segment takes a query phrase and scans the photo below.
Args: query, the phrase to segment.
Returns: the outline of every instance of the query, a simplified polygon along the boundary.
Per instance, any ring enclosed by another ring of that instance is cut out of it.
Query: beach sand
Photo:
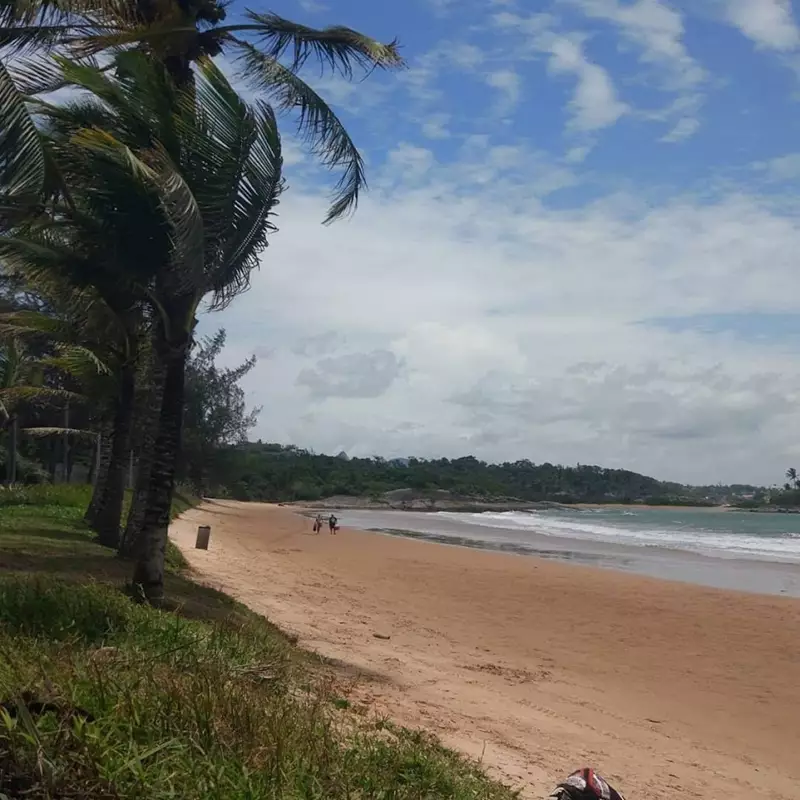
[[[500,779],[523,788],[525,797],[542,797],[566,772],[591,763],[632,799],[700,798],[797,800],[800,787],[800,600],[725,591],[536,559],[344,530],[337,536],[311,534],[311,521],[279,506],[213,501],[184,515],[170,530],[173,538],[206,582],[231,594],[298,637],[302,645],[341,662],[343,675],[355,676],[351,699],[403,724],[432,730],[447,744],[481,760]],[[209,551],[194,550],[197,524],[213,526]]]

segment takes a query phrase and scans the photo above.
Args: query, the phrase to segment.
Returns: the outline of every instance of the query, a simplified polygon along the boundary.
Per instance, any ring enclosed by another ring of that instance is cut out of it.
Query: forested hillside
[[[472,457],[426,460],[416,458],[388,460],[377,458],[348,458],[344,453],[338,456],[318,455],[296,447],[258,442],[241,444],[218,451],[206,491],[243,500],[283,501],[304,500],[308,501],[336,495],[377,497],[392,489],[413,489],[420,492],[446,490],[458,495],[484,499],[515,498],[527,501],[590,502],[625,502],[644,501],[654,503],[703,502],[705,495],[691,489],[628,471],[590,466],[564,467],[547,463],[538,465],[526,460],[500,464],[489,464]]]

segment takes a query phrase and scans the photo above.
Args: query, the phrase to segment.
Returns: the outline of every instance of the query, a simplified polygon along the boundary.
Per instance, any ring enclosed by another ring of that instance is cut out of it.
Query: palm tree
[[[45,150],[72,191],[71,203],[55,202],[48,218],[25,224],[23,235],[0,238],[0,254],[13,266],[23,257],[46,262],[51,271],[59,269],[75,283],[95,287],[104,297],[114,291],[138,293],[152,315],[153,351],[165,377],[135,579],[150,599],[159,600],[163,591],[163,559],[181,430],[185,362],[200,302],[210,294],[212,307],[222,307],[248,285],[249,274],[274,227],[269,219],[282,189],[280,141],[272,109],[262,103],[251,106],[242,101],[215,65],[208,59],[199,62],[192,91],[178,90],[160,68],[139,52],[118,56],[116,76],[96,68],[61,62],[66,79],[95,97],[40,110],[41,127],[45,132]]]
[[[86,396],[46,381],[47,375],[60,374],[79,380],[103,373],[106,369],[91,352],[80,346],[57,343],[50,354],[42,354],[21,334],[17,325],[4,322],[0,323],[1,340],[0,344],[0,429],[8,431],[6,482],[13,485],[17,478],[17,461],[20,433],[38,437],[60,435],[66,439],[71,436],[91,436],[93,432],[64,426],[30,426],[20,429],[20,417],[33,406],[84,403]],[[66,471],[66,457],[63,464]]]
[[[41,199],[55,200],[54,210],[74,228],[85,209],[77,208],[72,182],[91,179],[119,185],[135,177],[152,195],[159,180],[165,193],[157,201],[147,196],[134,210],[128,197],[115,206],[102,191],[106,230],[133,218],[139,231],[148,230],[154,250],[168,246],[162,233],[170,231],[181,257],[140,261],[122,283],[126,289],[142,290],[153,316],[155,358],[164,375],[159,432],[156,442],[142,540],[137,576],[148,594],[158,598],[163,582],[163,546],[174,477],[175,452],[180,440],[180,402],[185,358],[200,297],[211,291],[214,307],[222,307],[245,286],[258,249],[265,246],[269,212],[280,191],[279,165],[272,179],[242,173],[243,164],[267,141],[268,160],[280,153],[272,108],[259,102],[251,112],[227,83],[222,102],[201,125],[164,115],[170,107],[161,74],[155,69],[147,79],[162,99],[161,105],[144,104],[147,113],[137,115],[130,106],[110,118],[96,107],[80,109],[81,124],[76,127],[76,117],[47,108],[50,124],[74,147],[93,153],[91,168],[84,162],[78,171],[60,162],[62,154],[42,143],[39,132],[25,112],[25,101],[33,93],[72,83],[83,85],[113,107],[119,99],[112,84],[114,74],[124,82],[142,73],[128,50],[143,51],[166,69],[176,89],[183,89],[182,106],[214,100],[207,88],[223,79],[207,59],[224,51],[235,53],[240,75],[284,112],[296,112],[299,133],[325,166],[342,170],[326,223],[354,209],[365,182],[362,158],[343,126],[326,102],[297,75],[311,55],[333,71],[351,78],[353,65],[368,68],[402,66],[395,42],[384,46],[343,26],[317,31],[274,16],[247,12],[248,23],[221,27],[224,11],[212,3],[186,10],[185,4],[159,4],[159,11],[79,2],[51,5],[10,1],[0,8],[0,44],[9,52],[32,52],[62,47],[85,62],[57,70],[37,62],[16,68],[13,78],[0,62],[0,155],[0,224],[11,225],[40,208]],[[231,121],[248,128],[261,145],[231,137],[221,160],[216,137]],[[85,264],[78,266],[77,284],[108,282],[113,269],[89,278]],[[188,131],[196,164],[175,159]],[[182,181],[186,167],[199,167],[203,175],[192,184]],[[114,54],[113,60],[102,69],[91,64],[97,54]],[[232,194],[219,178],[223,174],[242,190]],[[233,228],[232,211],[253,222]],[[98,131],[110,123],[116,132],[106,139]],[[134,250],[142,251],[141,235],[133,236]],[[222,187],[232,202],[219,202]],[[154,205],[165,218],[153,220]],[[99,163],[103,168],[100,177],[91,171]],[[199,239],[203,239],[204,257],[200,259]],[[141,265],[157,267],[150,275]],[[101,210],[95,202],[88,216]],[[220,162],[233,169],[220,171]],[[281,61],[291,51],[288,65]],[[228,241],[227,253],[219,246]]]
[[[21,310],[0,315],[0,329],[21,338],[43,338],[50,342],[69,347],[70,358],[62,354],[57,362],[51,359],[51,363],[76,378],[100,411],[96,435],[106,440],[96,467],[95,488],[85,519],[97,533],[100,543],[113,548],[118,547],[121,515],[124,497],[124,473],[128,447],[133,397],[133,380],[136,358],[136,331],[142,320],[135,310],[114,310],[94,290],[76,290],[52,271],[46,240],[34,231],[30,231],[22,249],[12,239],[0,244],[0,250],[10,253],[16,247],[11,260],[17,277],[26,277],[47,301],[48,311]],[[69,243],[76,251],[81,242],[74,239]],[[40,251],[30,249],[30,244],[40,244]],[[103,240],[97,240],[91,243],[96,248]],[[75,353],[84,356],[77,360]]]
[[[791,483],[795,488],[799,488],[798,478],[798,474],[796,468],[788,468],[785,474]]]
[[[354,77],[354,67],[365,70],[401,68],[404,64],[396,41],[384,44],[342,25],[317,30],[269,13],[264,14],[244,9],[242,23],[223,25],[231,5],[223,0],[166,0],[162,4],[135,0],[67,0],[55,4],[46,0],[1,0],[0,5],[0,49],[9,56],[26,56],[25,65],[15,69],[20,91],[29,95],[65,86],[65,78],[58,71],[44,69],[41,61],[30,64],[30,57],[55,50],[92,64],[97,57],[117,56],[123,50],[138,49],[163,65],[178,88],[193,84],[196,64],[221,55],[234,67],[237,78],[251,87],[279,111],[294,114],[299,135],[324,165],[342,172],[325,222],[330,222],[355,209],[360,191],[366,186],[363,160],[344,126],[324,99],[299,75],[311,57],[325,70],[349,80]],[[9,119],[11,103],[0,82],[0,120]],[[14,143],[24,146],[28,138],[17,132]],[[0,121],[0,145],[3,139]]]

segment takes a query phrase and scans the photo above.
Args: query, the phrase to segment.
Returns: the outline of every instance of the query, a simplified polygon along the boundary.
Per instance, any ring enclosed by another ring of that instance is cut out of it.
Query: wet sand
[[[631,798],[663,799],[685,797],[797,800],[800,790],[800,600],[740,593],[543,560],[345,530],[337,536],[311,534],[311,521],[276,506],[216,501],[188,513],[172,527],[172,536],[207,582],[228,592],[298,636],[302,645],[342,662],[362,677],[353,688],[353,699],[404,724],[434,730],[444,742],[480,759],[500,778],[525,788],[526,796],[541,798],[564,773],[588,762],[598,767]],[[212,524],[211,549],[193,550],[197,524]]]

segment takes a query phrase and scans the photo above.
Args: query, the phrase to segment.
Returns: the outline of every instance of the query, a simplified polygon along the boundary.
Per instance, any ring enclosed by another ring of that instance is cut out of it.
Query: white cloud
[[[800,31],[793,17],[790,0],[724,0],[725,14],[729,22],[736,26],[741,32],[760,47],[785,52],[797,49],[800,42]]]
[[[330,7],[325,3],[318,0],[298,0],[300,7],[308,13],[320,13],[329,10]]]
[[[434,156],[430,150],[407,143],[403,143],[389,153],[388,162],[391,172],[404,182],[414,183],[428,171],[434,165]]]
[[[297,386],[307,388],[313,398],[319,399],[335,397],[356,398],[372,398],[381,396],[401,373],[403,365],[395,353],[385,350],[376,350],[369,353],[356,353],[320,359],[314,368],[306,367],[299,374],[295,382]]]
[[[508,69],[503,69],[490,72],[485,76],[486,83],[500,94],[495,107],[495,116],[504,116],[516,108],[520,97],[521,79],[515,71]]]
[[[706,72],[689,54],[683,42],[684,28],[681,14],[661,0],[637,0],[633,3],[616,0],[568,0],[574,5],[580,8],[586,16],[607,21],[615,25],[626,40],[640,50],[640,57],[643,62],[658,66],[669,85],[676,90],[694,87],[704,82],[707,78]]]
[[[800,153],[792,153],[754,164],[754,168],[765,175],[767,179],[775,182],[792,181],[800,179]]]
[[[303,148],[302,144],[289,134],[283,133],[281,136],[281,142],[284,167],[291,166],[302,163],[306,161],[306,152]]]
[[[445,113],[429,114],[422,122],[421,129],[424,136],[430,139],[444,139],[449,138],[451,134],[447,126],[450,120],[450,115]]]
[[[308,74],[305,78],[314,90],[333,106],[346,108],[348,112],[357,114],[372,111],[376,105],[383,102],[394,89],[391,84],[372,79],[366,80],[350,80],[339,75],[323,74]]]
[[[425,0],[435,14],[440,15],[447,15],[456,5],[458,0]]]
[[[682,104],[682,115],[663,141],[677,141],[694,133],[700,127],[696,117],[704,98],[698,89],[708,80],[708,74],[688,52],[683,42],[684,32],[683,19],[677,11],[661,0],[637,0],[631,3],[618,0],[568,0],[589,17],[606,21],[612,24],[619,30],[625,41],[638,49],[641,63],[652,66],[659,87],[671,92],[679,93],[692,102]]]
[[[472,72],[483,63],[485,56],[480,47],[464,42],[455,42],[446,40],[440,42],[431,49],[412,61],[408,70],[397,76],[399,83],[406,87],[411,97],[418,105],[429,106],[442,100],[443,94],[436,84],[442,72],[449,70],[464,72]]]
[[[474,136],[455,163],[442,165],[426,150],[407,145],[393,153],[353,220],[323,228],[324,201],[295,187],[280,204],[279,228],[247,295],[203,325],[228,327],[231,362],[262,346],[269,354],[245,380],[251,401],[267,408],[255,436],[293,442],[325,451],[391,455],[457,455],[471,452],[488,459],[527,457],[537,461],[601,463],[688,481],[774,480],[795,455],[792,443],[800,438],[800,377],[797,342],[774,337],[761,341],[691,328],[680,332],[643,320],[700,314],[799,313],[797,293],[774,288],[794,285],[800,230],[794,215],[776,202],[742,194],[706,199],[678,195],[658,206],[634,196],[610,196],[580,208],[550,209],[529,181],[549,165],[521,146],[494,147]]]
[[[477,46],[462,42],[454,44],[442,44],[437,52],[439,58],[456,66],[465,69],[475,69],[483,63],[485,56],[482,50]]]
[[[689,138],[696,133],[700,126],[700,121],[693,117],[684,117],[679,120],[670,131],[660,139],[664,142],[678,142]]]
[[[553,74],[559,75],[566,74],[574,76],[577,82],[570,105],[572,113],[571,127],[578,131],[593,131],[613,125],[629,110],[628,106],[617,98],[613,83],[608,73],[601,67],[591,62],[585,57],[580,39],[576,37],[558,36],[545,36],[539,41],[541,49],[549,53],[548,68]]]
[[[569,163],[580,163],[584,161],[591,151],[592,147],[588,145],[583,145],[570,148],[565,155],[565,160]]]
[[[611,126],[629,111],[629,107],[618,99],[613,82],[607,71],[587,58],[583,48],[584,37],[576,34],[558,34],[553,32],[554,19],[548,14],[536,14],[525,17],[509,12],[498,12],[491,17],[497,27],[516,33],[522,33],[526,38],[528,47],[532,52],[546,54],[548,70],[554,75],[572,75],[577,82],[569,106],[571,112],[570,129],[577,132],[590,132]]]

